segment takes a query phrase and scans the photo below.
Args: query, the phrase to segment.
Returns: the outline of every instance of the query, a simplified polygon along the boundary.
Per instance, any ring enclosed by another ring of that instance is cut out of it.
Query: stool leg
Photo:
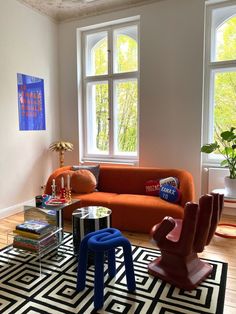
[[[110,277],[113,278],[116,274],[116,266],[115,253],[115,249],[113,248],[109,250],[108,251],[108,272]]]
[[[104,253],[102,252],[96,252],[95,259],[95,275],[94,294],[94,307],[95,309],[99,309],[103,307],[104,297]]]
[[[124,259],[125,267],[127,282],[127,286],[129,291],[135,291],[136,288],[134,271],[133,264],[132,254],[131,245],[129,241],[125,238],[124,238],[122,242],[123,242]]]
[[[87,241],[82,241],[80,245],[79,253],[78,258],[77,277],[77,284],[76,289],[77,291],[81,291],[85,289],[86,275],[87,266],[88,252]]]

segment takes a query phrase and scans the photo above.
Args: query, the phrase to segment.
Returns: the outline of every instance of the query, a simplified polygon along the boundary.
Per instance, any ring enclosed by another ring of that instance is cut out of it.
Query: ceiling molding
[[[17,1],[38,12],[49,17],[56,22],[61,22],[68,21],[76,19],[82,19],[88,17],[110,12],[139,6],[149,4],[155,2],[162,1],[164,0],[17,0]]]

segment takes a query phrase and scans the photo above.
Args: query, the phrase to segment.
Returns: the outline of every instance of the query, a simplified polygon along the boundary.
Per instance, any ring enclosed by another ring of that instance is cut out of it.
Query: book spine
[[[15,242],[19,242],[31,245],[37,245],[39,241],[37,240],[32,239],[23,237],[21,236],[15,236],[14,240]]]
[[[24,249],[28,250],[37,251],[38,251],[38,247],[37,247],[33,245],[28,244],[23,242],[14,241],[13,243],[13,247]]]
[[[13,247],[16,248],[28,250],[35,252],[39,252],[41,250],[46,250],[47,248],[52,246],[56,244],[57,242],[57,241],[56,237],[52,238],[51,238],[49,242],[43,245],[40,244],[42,243],[34,244],[28,243],[24,241],[19,240],[14,240],[13,243]]]
[[[56,236],[54,235],[52,235],[42,240],[40,240],[32,239],[20,236],[16,236],[14,237],[14,241],[23,243],[35,246],[40,246],[38,245],[42,246],[47,245],[47,244],[52,242],[53,241],[57,240]]]
[[[39,251],[28,247],[23,246],[20,244],[15,243],[14,245],[13,243],[13,247],[17,249],[25,250],[30,251],[36,253]]]
[[[30,232],[19,230],[14,230],[13,232],[14,234],[23,236],[29,238],[35,239],[39,239],[43,236],[35,234],[34,234]]]

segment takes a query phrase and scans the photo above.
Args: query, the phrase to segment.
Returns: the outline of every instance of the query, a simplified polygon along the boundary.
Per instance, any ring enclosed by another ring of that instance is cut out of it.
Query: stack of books
[[[22,249],[34,252],[39,252],[47,249],[52,246],[56,244],[58,240],[57,236],[54,232],[57,228],[48,223],[43,221],[30,220],[18,225],[17,225],[15,230],[12,232],[15,234],[13,242],[13,247],[15,248]]]

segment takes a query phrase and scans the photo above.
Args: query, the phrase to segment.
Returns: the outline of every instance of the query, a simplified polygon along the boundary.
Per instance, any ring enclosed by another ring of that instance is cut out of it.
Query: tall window
[[[83,128],[84,132],[83,155],[83,159],[116,160],[133,160],[137,159],[138,144],[138,84],[139,75],[138,54],[139,47],[138,36],[138,24],[121,24],[107,28],[93,30],[84,32],[82,36],[82,44],[84,51],[82,59],[83,69]]]
[[[236,5],[236,1],[230,1],[231,5],[225,6],[225,3],[209,6],[207,7],[206,24],[206,37],[205,90],[204,142],[213,142],[218,139],[221,132],[236,126]],[[217,161],[220,157],[216,155],[209,156],[208,154],[205,161]]]

